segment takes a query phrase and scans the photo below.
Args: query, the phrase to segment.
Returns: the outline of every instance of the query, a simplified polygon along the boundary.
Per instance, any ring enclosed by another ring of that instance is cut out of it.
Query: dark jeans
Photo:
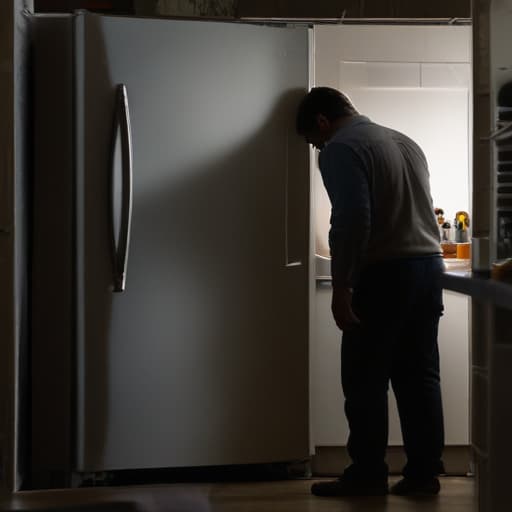
[[[352,469],[363,476],[379,478],[387,475],[385,456],[388,438],[388,386],[390,381],[397,401],[407,460],[403,475],[418,478],[428,478],[442,471],[441,459],[444,442],[444,434],[437,337],[439,319],[443,312],[442,293],[439,278],[443,270],[442,258],[431,256],[390,261],[368,266],[362,273],[354,289],[353,308],[362,324],[343,333],[342,346],[342,384],[345,397],[345,410],[350,429],[348,452],[354,463]]]

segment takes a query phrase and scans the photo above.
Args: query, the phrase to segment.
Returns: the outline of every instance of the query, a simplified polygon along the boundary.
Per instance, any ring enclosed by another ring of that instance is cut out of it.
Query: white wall
[[[469,167],[470,133],[470,27],[332,27],[315,28],[315,85],[326,85],[340,89],[349,95],[358,110],[376,122],[404,132],[418,142],[426,154],[431,174],[431,183],[434,205],[445,210],[447,220],[453,221],[456,211],[469,209],[470,177]],[[328,256],[327,230],[330,206],[318,172],[315,181],[316,227],[317,253]]]
[[[447,220],[452,220],[456,211],[469,209],[470,179],[470,85],[471,27],[353,26],[320,26],[315,29],[315,85],[335,87],[349,94],[358,110],[376,122],[402,131],[417,141],[425,152],[429,164],[434,204],[445,210]],[[348,429],[344,416],[340,379],[340,334],[330,316],[330,288],[318,287],[312,307],[313,315],[311,365],[312,442],[316,446],[345,445]],[[446,312],[440,323],[440,345],[447,444],[469,444],[469,322],[468,299],[463,296],[444,292]],[[328,256],[327,234],[329,227],[330,205],[318,172],[315,172],[312,198],[315,223],[316,253]],[[390,444],[402,444],[395,402],[393,397],[390,402]]]

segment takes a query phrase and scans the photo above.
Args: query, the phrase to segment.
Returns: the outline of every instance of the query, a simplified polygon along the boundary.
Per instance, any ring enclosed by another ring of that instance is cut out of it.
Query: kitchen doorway
[[[452,221],[457,211],[467,211],[470,216],[472,131],[471,26],[340,25],[317,25],[313,31],[314,85],[335,87],[348,94],[359,111],[376,122],[403,132],[418,142],[425,152],[429,165],[434,206],[444,209],[446,220]],[[330,284],[327,235],[329,227],[330,204],[321,181],[317,166],[317,154],[312,154],[312,178],[313,254],[316,277],[312,285],[310,363],[311,371],[311,439],[314,456],[313,470],[319,475],[340,472],[347,457],[345,448],[348,432],[340,386],[340,333],[330,315],[331,288]],[[469,422],[470,400],[469,372],[470,362],[470,298],[449,291],[444,291],[445,312],[440,324],[439,344],[441,356],[441,373],[445,418],[446,449],[445,462],[448,473],[464,474],[470,471],[470,431]],[[392,471],[399,471],[403,460],[402,439],[394,395],[390,393],[390,443],[389,463]]]

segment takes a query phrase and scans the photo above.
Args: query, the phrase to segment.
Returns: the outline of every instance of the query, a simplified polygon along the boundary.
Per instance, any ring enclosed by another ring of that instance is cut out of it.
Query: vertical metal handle
[[[291,257],[290,245],[290,222],[294,221],[290,217],[290,156],[289,154],[290,150],[289,131],[286,132],[285,157],[285,195],[284,199],[285,207],[284,229],[285,239],[285,267],[288,268],[302,266],[303,262],[296,258]]]
[[[125,85],[119,84],[117,88],[113,140],[112,144],[111,167],[111,218],[114,276],[114,292],[120,292],[125,291],[127,266],[130,238],[131,227],[133,192],[133,167],[131,130],[127,92]],[[117,190],[116,185],[116,149],[118,142],[120,146],[122,178],[119,223],[116,223],[116,218],[118,205],[116,199]]]

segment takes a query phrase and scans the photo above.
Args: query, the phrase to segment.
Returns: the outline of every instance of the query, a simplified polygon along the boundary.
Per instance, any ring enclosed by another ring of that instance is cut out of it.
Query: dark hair
[[[359,114],[348,97],[338,90],[328,87],[315,87],[304,97],[299,106],[296,121],[296,129],[299,134],[303,135],[314,130],[316,126],[316,118],[318,114],[322,114],[330,121],[334,121],[342,117],[346,117]]]

